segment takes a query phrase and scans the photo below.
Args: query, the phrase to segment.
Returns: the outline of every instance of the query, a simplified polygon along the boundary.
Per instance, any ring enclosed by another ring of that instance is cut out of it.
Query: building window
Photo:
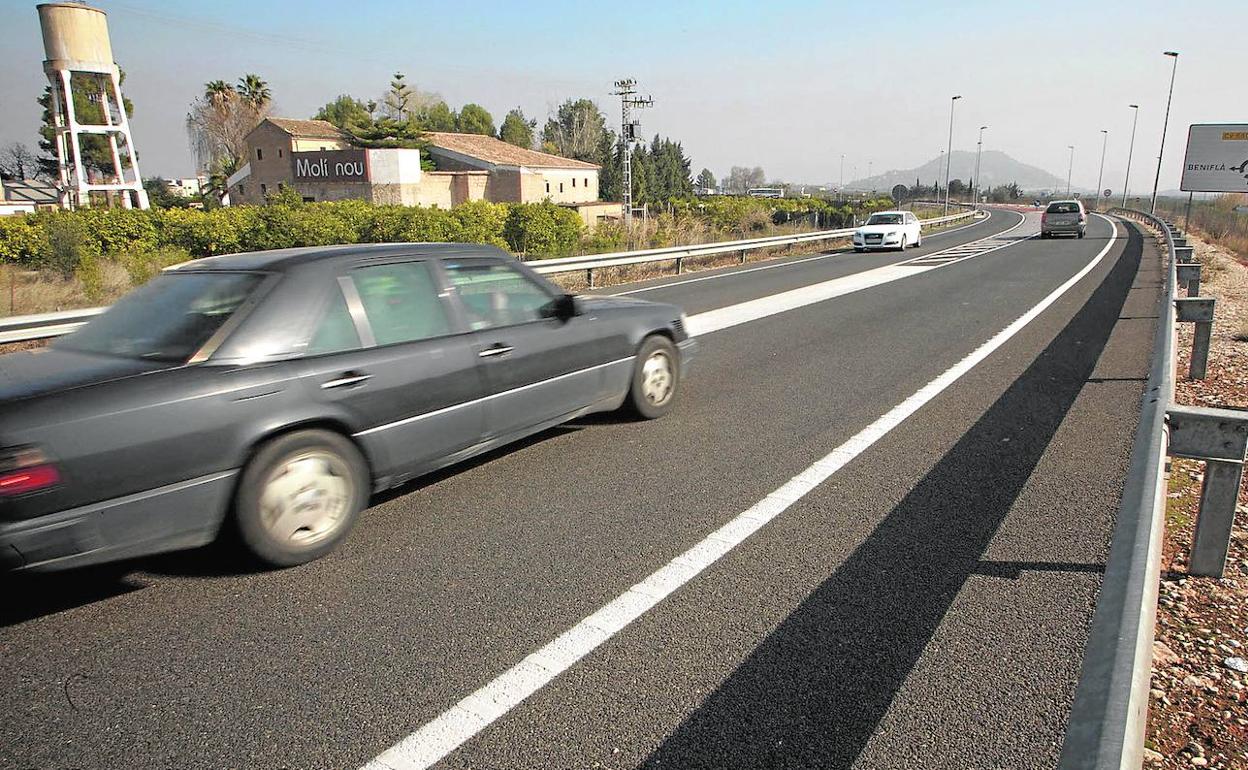
[[[263,158],[262,148],[256,148],[256,154],[257,160],[262,160]]]
[[[238,187],[238,193],[240,197],[245,195],[245,189],[244,185],[240,184]]]
[[[572,187],[575,188],[576,186],[576,179],[574,178],[572,178]]]
[[[314,196],[302,196],[303,202],[308,203],[312,203],[316,200]]]
[[[283,156],[283,149],[281,148],[278,149],[278,154],[279,158],[282,158]]]
[[[587,189],[589,185],[589,181],[588,178],[585,178],[584,181],[584,185]]]
[[[563,183],[560,183],[559,186],[559,192],[562,193],[564,192],[564,187]]]
[[[263,183],[262,182],[260,186],[261,188],[261,194],[263,195],[267,195],[267,185]]]
[[[546,189],[546,193],[550,193],[550,183],[548,182],[547,181],[545,185]]]

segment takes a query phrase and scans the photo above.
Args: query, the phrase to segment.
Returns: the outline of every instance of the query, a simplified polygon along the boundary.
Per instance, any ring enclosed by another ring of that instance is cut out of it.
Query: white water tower
[[[124,207],[148,208],[148,199],[143,186],[120,85],[120,72],[114,60],[104,11],[76,2],[57,2],[37,5],[45,51],[44,69],[51,86],[55,142],[59,168],[59,187],[63,204],[69,206],[89,206],[91,192],[98,191],[107,195],[118,194]],[[82,160],[83,137],[104,136],[111,154],[112,173],[91,178]],[[82,123],[76,113],[73,96],[76,91],[99,105],[103,123]]]

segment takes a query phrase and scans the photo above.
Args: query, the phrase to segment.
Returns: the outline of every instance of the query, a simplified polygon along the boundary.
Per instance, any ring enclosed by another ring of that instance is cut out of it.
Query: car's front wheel
[[[235,499],[235,522],[243,545],[259,560],[273,567],[287,567],[309,562],[327,554],[347,537],[360,511],[367,505],[370,488],[368,470],[362,455],[352,442],[342,435],[328,430],[312,429],[285,434],[262,446],[245,468]]]
[[[642,418],[653,419],[663,416],[670,410],[675,401],[679,384],[679,356],[674,344],[666,337],[655,335],[645,339],[638,351],[628,398],[628,402],[633,411]]]
[[[904,252],[907,247],[907,237],[902,234],[898,250]]]

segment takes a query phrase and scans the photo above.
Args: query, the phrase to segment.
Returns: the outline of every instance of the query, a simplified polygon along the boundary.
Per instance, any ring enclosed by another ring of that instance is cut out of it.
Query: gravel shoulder
[[[1205,767],[1232,770],[1248,768],[1248,622],[1248,495],[1242,487],[1226,573],[1223,579],[1190,577],[1186,571],[1198,510],[1203,464],[1197,461],[1175,460],[1171,468],[1146,749],[1146,768],[1175,768]],[[1179,325],[1177,402],[1188,405],[1248,408],[1248,269],[1230,251],[1189,236],[1196,258],[1202,265],[1202,295],[1217,297],[1207,380],[1193,381],[1185,379],[1192,342],[1193,324]]]

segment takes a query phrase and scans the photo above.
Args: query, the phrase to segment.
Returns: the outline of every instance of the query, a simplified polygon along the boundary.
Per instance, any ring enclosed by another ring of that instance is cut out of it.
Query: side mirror
[[[564,321],[566,321],[573,317],[581,315],[583,310],[579,302],[575,296],[570,294],[564,294],[554,299],[546,306],[544,315]]]

